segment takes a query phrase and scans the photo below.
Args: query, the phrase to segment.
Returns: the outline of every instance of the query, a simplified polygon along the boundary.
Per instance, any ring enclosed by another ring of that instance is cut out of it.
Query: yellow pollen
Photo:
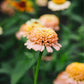
[[[35,28],[32,32],[29,37],[29,40],[37,44],[46,45],[50,46],[54,43],[57,43],[58,38],[56,33],[54,32],[55,31],[49,28]]]
[[[40,28],[44,27],[44,26],[37,22],[34,22],[32,23],[28,25],[26,25],[28,26],[24,28],[25,30],[25,32],[29,32],[33,29],[36,28]]]
[[[32,23],[32,27],[37,28],[39,28],[44,27],[44,26],[37,22],[33,22],[35,23]]]
[[[63,4],[66,0],[52,0],[54,3],[59,4]]]
[[[75,80],[77,81],[81,81],[84,80],[84,63],[80,63],[77,62],[73,63],[67,66],[66,71],[69,75],[71,77]]]

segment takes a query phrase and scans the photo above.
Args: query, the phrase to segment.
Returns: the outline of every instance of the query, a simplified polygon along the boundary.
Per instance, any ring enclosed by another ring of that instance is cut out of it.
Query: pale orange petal
[[[52,53],[53,51],[54,50],[50,47],[48,46],[46,47],[47,51]]]
[[[77,81],[73,80],[72,78],[68,77],[67,73],[65,71],[61,73],[60,73],[56,79],[57,80],[54,80],[53,84],[77,84]]]
[[[58,43],[55,44],[58,45],[60,47],[62,47],[62,45]]]
[[[61,48],[57,45],[53,45],[53,46],[58,52],[60,49]]]

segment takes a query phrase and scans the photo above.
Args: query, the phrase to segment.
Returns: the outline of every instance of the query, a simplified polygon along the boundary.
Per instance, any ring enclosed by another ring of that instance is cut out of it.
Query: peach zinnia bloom
[[[12,0],[11,2],[11,0],[6,0],[2,2],[1,5],[1,10],[4,14],[5,13],[9,15],[13,15],[15,11],[14,10],[11,5]]]
[[[12,2],[12,6],[16,8],[18,10],[24,12],[25,11],[30,12],[34,12],[33,4],[32,1],[28,0],[22,0],[20,1],[14,1]]]
[[[74,63],[73,63],[67,66],[66,70],[59,74],[57,78],[56,79],[55,81],[54,79],[54,84],[84,84],[84,63],[80,63],[76,62]]]
[[[48,4],[48,8],[52,10],[53,11],[57,11],[67,9],[70,5],[71,4],[70,1],[62,0],[51,0],[53,1],[49,1]]]
[[[41,25],[39,21],[35,19],[30,19],[32,20],[28,21],[20,27],[19,31],[16,33],[16,37],[19,41],[21,38],[22,37],[27,37],[25,36],[29,37],[28,36],[31,32],[32,29],[39,27],[40,29],[40,27],[44,27],[45,26]]]
[[[58,38],[57,35],[54,31],[54,30],[47,28],[33,28],[35,29],[30,32],[32,32],[29,36],[27,42],[24,44],[26,45],[28,49],[34,49],[35,51],[39,51],[38,50],[42,52],[45,48],[45,46],[48,52],[53,52],[53,49],[50,47],[54,47],[58,52],[60,49],[60,47],[63,47],[57,42]]]
[[[46,15],[42,15],[39,20],[41,21],[39,22],[41,22],[47,27],[49,27],[57,31],[59,30],[59,21],[58,17],[52,14],[44,14]]]
[[[41,7],[47,6],[48,0],[36,0],[36,3]]]

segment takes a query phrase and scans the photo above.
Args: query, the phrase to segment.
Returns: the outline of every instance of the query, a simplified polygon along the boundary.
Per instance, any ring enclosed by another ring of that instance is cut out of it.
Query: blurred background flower
[[[84,63],[80,63],[74,62],[76,63],[73,63],[67,66],[65,71],[60,73],[57,78],[58,79],[54,80],[54,84],[83,84],[84,82]]]
[[[36,4],[40,6],[40,7],[44,7],[47,6],[48,0],[36,0]]]
[[[20,28],[18,32],[16,34],[16,38],[19,40],[21,40],[21,37],[25,37],[25,28],[28,28],[28,25],[27,24],[23,24]]]
[[[16,8],[14,9],[16,9],[22,12],[26,11],[27,12],[34,12],[33,4],[31,0],[23,0],[19,1],[12,1],[12,6]]]
[[[62,0],[51,0],[53,1],[49,1],[48,4],[48,8],[52,10],[53,11],[58,11],[66,9],[70,6],[71,2],[70,1]]]
[[[12,15],[14,15],[15,11],[13,7],[11,6],[11,2],[13,1],[9,0],[4,0],[1,4],[1,10],[2,12],[7,14],[11,16]]]
[[[58,17],[52,14],[44,14],[46,15],[42,15],[39,19],[41,23],[42,22],[45,26],[46,27],[52,28],[54,30],[58,31],[59,29],[59,21]]]

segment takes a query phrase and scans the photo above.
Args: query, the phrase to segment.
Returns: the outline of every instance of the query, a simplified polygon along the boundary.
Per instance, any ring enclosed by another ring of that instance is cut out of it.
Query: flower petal
[[[49,1],[48,6],[48,8],[52,10],[53,11],[57,11],[67,9],[71,4],[71,2],[69,1],[64,2],[66,3],[60,4],[56,4],[52,1]]]
[[[29,41],[28,39],[27,42],[23,45],[26,45],[28,49],[31,49],[33,47],[34,43]]]
[[[62,45],[58,43],[55,44],[58,45],[60,47],[62,47]]]
[[[60,73],[56,79],[54,80],[53,84],[77,84],[77,81],[73,80],[72,78],[68,77],[67,73],[65,71],[61,73]]]
[[[47,51],[52,53],[53,51],[54,50],[50,47],[48,46],[46,47]]]
[[[60,49],[61,48],[57,45],[53,45],[53,46],[58,52]]]
[[[42,46],[41,51],[42,52],[45,48],[46,47]]]
[[[37,50],[41,51],[42,46],[40,45],[34,44],[32,48],[33,49],[36,51],[39,51]]]

